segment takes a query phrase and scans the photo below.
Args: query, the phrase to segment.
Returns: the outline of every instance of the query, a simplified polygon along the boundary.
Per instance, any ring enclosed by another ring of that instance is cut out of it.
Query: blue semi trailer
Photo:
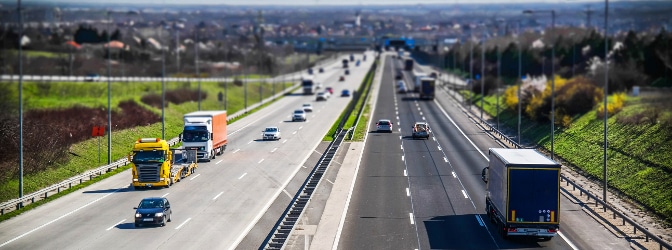
[[[482,178],[486,183],[486,212],[489,218],[496,226],[499,233],[506,238],[510,236],[525,236],[549,240],[558,233],[560,222],[560,175],[561,165],[549,159],[535,150],[531,149],[516,149],[490,148],[489,153],[489,166],[483,169]]]

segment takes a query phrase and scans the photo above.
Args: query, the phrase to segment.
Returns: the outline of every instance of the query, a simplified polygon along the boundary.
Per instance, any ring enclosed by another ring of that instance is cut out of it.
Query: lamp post
[[[108,93],[108,165],[111,164],[111,138],[112,134],[111,117],[111,65],[110,59],[111,57],[110,50],[110,34],[109,25],[111,21],[110,17],[111,11],[107,11],[107,58],[107,71]]]
[[[17,0],[17,7],[19,28],[18,41],[19,46],[18,50],[19,74],[19,121],[20,125],[19,142],[19,150],[20,154],[19,159],[19,198],[23,197],[23,102],[22,98],[23,80],[23,72],[22,49],[23,24],[21,0]]]
[[[480,75],[481,81],[481,106],[480,111],[481,109],[480,115],[480,119],[482,123],[483,119],[484,99],[485,95],[484,90],[485,70],[485,34],[484,32],[483,37],[483,38],[481,42],[481,77]]]
[[[555,125],[554,127],[555,117],[555,95],[554,91],[555,87],[554,67],[555,51],[555,47],[551,43],[552,48],[551,63],[551,115],[550,113],[551,119],[551,159],[554,160],[554,131]],[[554,10],[524,10],[523,12],[524,14],[545,13],[550,13],[552,19],[551,30],[555,30],[555,17],[556,15]]]
[[[608,126],[607,122],[608,120],[607,97],[608,93],[608,83],[609,79],[608,74],[609,67],[608,66],[608,54],[609,50],[608,41],[608,15],[609,7],[608,0],[605,0],[605,14],[604,31],[605,37],[605,71],[604,94],[604,98],[603,102],[604,108],[604,136],[603,159],[603,177],[604,181],[603,194],[603,200],[606,204],[607,200],[607,190],[608,186],[607,173],[607,150],[608,142],[607,138]]]
[[[200,27],[197,27],[195,36],[196,40],[194,43],[195,49],[195,68],[196,76],[198,80],[198,111],[202,110],[201,109],[201,82],[199,68],[199,62],[198,64],[199,58],[199,51],[198,53],[199,42],[198,40],[199,38],[198,34],[200,30]]]
[[[521,120],[522,112],[521,114],[522,108],[521,98],[522,78],[522,44],[520,40],[520,21],[519,19],[517,29],[518,35],[517,39],[518,51],[518,80],[517,78],[518,84],[518,89],[517,93],[518,99],[518,145],[521,145]]]

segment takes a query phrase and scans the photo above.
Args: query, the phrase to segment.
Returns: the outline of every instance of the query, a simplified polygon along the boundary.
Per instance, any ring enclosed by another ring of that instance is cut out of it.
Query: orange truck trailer
[[[226,111],[199,111],[189,113],[184,115],[184,129],[181,135],[184,150],[197,150],[197,158],[200,160],[210,161],[211,159],[215,159],[216,155],[221,155],[225,149],[228,142],[227,137],[227,116]]]

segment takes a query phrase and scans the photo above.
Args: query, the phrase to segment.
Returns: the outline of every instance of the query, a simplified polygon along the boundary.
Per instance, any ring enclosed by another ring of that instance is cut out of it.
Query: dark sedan
[[[136,209],[135,216],[135,227],[139,227],[142,225],[147,224],[165,226],[167,222],[171,222],[172,212],[171,207],[168,199],[160,197],[143,198],[138,206],[133,208]]]

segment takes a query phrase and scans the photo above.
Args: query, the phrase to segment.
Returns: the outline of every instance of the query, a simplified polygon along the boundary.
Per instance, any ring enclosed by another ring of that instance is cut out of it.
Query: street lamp
[[[555,125],[554,127],[555,115],[555,93],[554,95],[555,84],[554,77],[554,71],[555,47],[551,44],[552,48],[551,63],[551,159],[554,160],[554,131]],[[546,13],[550,13],[552,19],[551,30],[555,30],[555,17],[556,15],[554,10],[524,10],[522,14]]]
[[[603,177],[604,181],[603,194],[603,200],[606,204],[607,200],[607,190],[608,186],[607,175],[607,150],[608,142],[607,138],[608,126],[607,122],[608,120],[607,97],[608,93],[608,79],[609,81],[608,72],[609,69],[608,64],[608,54],[609,50],[608,41],[608,15],[609,7],[608,0],[605,0],[605,20],[604,25],[605,33],[605,71],[604,94],[604,98],[603,102],[604,108],[604,137],[603,160]]]
[[[108,165],[111,164],[111,138],[112,134],[111,117],[111,70],[110,38],[110,34],[109,25],[111,21],[110,17],[111,11],[108,10],[106,13],[107,15],[107,68],[108,95]]]
[[[22,50],[23,24],[21,1],[22,0],[18,0],[17,7],[19,26],[18,42],[18,46],[19,78],[19,119],[20,123],[19,144],[19,150],[20,154],[19,159],[19,198],[23,198],[23,102],[22,98],[23,82],[23,73]]]

